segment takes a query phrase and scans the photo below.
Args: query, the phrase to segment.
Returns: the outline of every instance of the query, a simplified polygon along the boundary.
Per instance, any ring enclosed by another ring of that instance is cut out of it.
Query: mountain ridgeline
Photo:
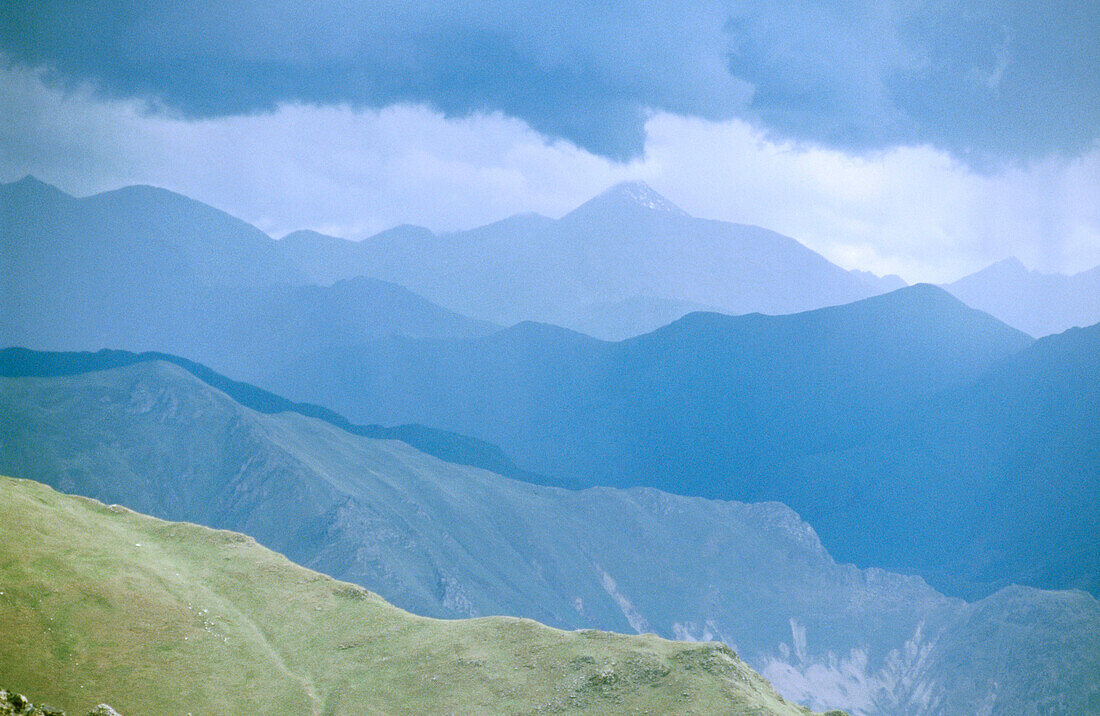
[[[664,712],[810,714],[783,699],[727,647],[717,644],[681,644],[646,635],[629,637],[598,632],[563,632],[512,617],[443,622],[407,614],[363,589],[293,565],[242,535],[152,519],[119,507],[62,495],[40,484],[0,477],[0,581],[3,585],[0,618],[8,648],[0,650],[0,671],[6,680],[74,713],[85,713],[103,697],[125,714],[300,714],[545,712],[566,710],[605,713],[651,709]]]
[[[77,199],[29,177],[0,187],[0,246],[7,311],[0,321],[0,343],[52,350],[126,349],[171,351],[241,377],[254,377],[265,365],[317,349],[395,334],[429,337],[470,336],[523,320],[552,321],[616,339],[649,331],[693,310],[788,312],[854,300],[886,290],[875,278],[844,271],[792,239],[760,228],[691,218],[643,185],[620,185],[557,221],[527,214],[461,233],[437,236],[417,227],[399,227],[357,243],[301,231],[277,242],[256,228],[204,204],[158,188],[137,186]]]
[[[93,353],[50,353],[18,348],[0,349],[0,377],[34,377],[63,376],[110,369],[155,360],[171,363],[189,372],[207,384],[223,392],[244,406],[261,413],[293,412],[322,420],[354,434],[379,439],[400,440],[423,452],[449,462],[476,467],[530,482],[560,486],[576,486],[569,483],[522,471],[496,446],[462,435],[421,425],[411,424],[388,427],[377,425],[357,425],[331,410],[317,405],[293,402],[252,385],[230,379],[200,364],[174,355],[152,352],[138,353],[104,350]]]
[[[1040,337],[1062,332],[1073,327],[1085,327],[1100,322],[1100,266],[1073,275],[1047,274],[1027,269],[1017,258],[1006,259],[943,287],[968,305],[996,316],[1005,322],[1035,337]]]
[[[650,331],[694,310],[716,310],[728,313],[788,313],[853,301],[882,292],[897,284],[845,271],[791,238],[761,228],[692,217],[639,181],[616,185],[558,220],[524,214],[468,231],[438,235],[418,227],[401,227],[355,243],[307,232],[293,233],[278,242],[279,253],[321,284],[356,275],[366,275],[399,283],[435,302],[466,314],[506,325],[526,320],[551,323],[612,340]]]
[[[729,468],[746,468],[766,460],[853,444],[885,425],[921,396],[971,379],[1031,343],[1031,338],[965,306],[940,290],[925,284],[846,306],[787,316],[692,314],[651,334],[613,344],[547,325],[526,323],[474,340],[422,341],[399,338],[336,349],[309,357],[263,380],[283,394],[304,395],[355,417],[392,423],[415,419],[486,438],[535,468],[585,478],[592,484],[635,485],[642,467],[653,475],[647,482],[662,489],[675,485],[696,494],[728,495],[738,477]],[[714,470],[683,470],[678,458],[695,444],[692,465],[719,464]],[[646,449],[672,451],[673,463],[654,469]]]
[[[175,363],[149,358],[122,366],[76,374],[0,378],[0,472],[38,480],[57,488],[171,519],[242,531],[305,566],[363,585],[399,606],[430,617],[467,617],[503,614],[528,617],[556,627],[654,633],[683,640],[722,640],[770,680],[782,694],[811,708],[844,708],[854,715],[990,713],[1083,713],[1100,690],[1094,679],[1100,656],[1100,605],[1086,592],[1008,588],[973,604],[940,595],[919,578],[834,563],[812,528],[779,503],[748,504],[681,497],[643,488],[572,491],[528,484],[475,468],[443,462],[402,442],[369,438],[295,411],[263,413],[247,408]]]
[[[141,185],[78,199],[30,178],[0,186],[0,472],[153,515],[245,533],[303,566],[357,583],[422,616],[403,614],[366,592],[293,567],[244,538],[159,522],[2,478],[0,621],[14,649],[0,649],[0,684],[84,710],[80,697],[108,699],[128,713],[355,712],[369,693],[373,707],[479,712],[490,702],[518,711],[635,709],[796,713],[728,650],[582,632],[569,635],[511,619],[440,624],[424,617],[519,616],[564,629],[598,629],[728,643],[791,700],[816,709],[843,707],[854,716],[946,716],[963,713],[1100,714],[1100,380],[1100,288],[1096,269],[1071,276],[1039,274],[1009,260],[942,288],[840,268],[798,242],[762,228],[694,218],[641,182],[619,184],[557,220],[528,213],[459,233],[400,226],[357,243],[304,231],[277,240],[233,216],[172,192]]]
[[[949,592],[975,599],[1012,582],[1051,588],[1100,588],[1096,541],[1089,536],[1099,510],[1095,493],[1097,425],[1087,406],[1099,404],[1096,385],[1087,381],[1097,350],[1094,327],[1044,339],[1041,344],[931,286],[919,285],[844,306],[785,316],[692,314],[663,329],[627,341],[607,343],[549,326],[525,323],[483,338],[432,342],[398,339],[320,353],[263,382],[274,391],[327,405],[366,422],[431,424],[497,444],[524,469],[589,485],[647,485],[679,494],[784,502],[806,517],[840,559],[922,574]],[[1075,347],[1012,381],[987,382],[989,377],[1059,341]],[[1059,381],[1077,381],[1039,400],[1024,399]],[[988,519],[991,499],[1001,511],[997,520]],[[1050,514],[1029,509],[1028,502],[1050,508]]]
[[[486,335],[499,327],[455,314],[390,283],[357,276],[330,286],[312,286],[295,266],[279,254],[275,242],[260,230],[213,208],[165,190],[139,185],[78,200],[30,178],[0,187],[0,261],[3,309],[0,313],[0,344],[52,350],[97,350],[103,348],[168,352],[206,363],[235,376],[249,377],[314,351],[398,334],[421,337]]]
[[[527,213],[466,231],[438,235],[422,227],[399,226],[358,242],[303,230],[276,241],[251,225],[199,202],[155,187],[134,186],[79,199],[29,177],[0,187],[0,250],[7,311],[0,319],[0,344],[59,350],[117,349],[170,351],[243,377],[254,377],[263,363],[329,345],[389,334],[441,337],[485,333],[493,327],[531,320],[559,325],[604,339],[617,340],[649,332],[693,311],[782,314],[847,303],[905,286],[901,278],[841,269],[791,238],[761,228],[692,217],[639,181],[617,185],[558,220]],[[1033,273],[1009,260],[944,287],[965,301],[1036,337],[1100,321],[1099,268],[1072,276]],[[330,292],[325,288],[353,278],[359,281]]]

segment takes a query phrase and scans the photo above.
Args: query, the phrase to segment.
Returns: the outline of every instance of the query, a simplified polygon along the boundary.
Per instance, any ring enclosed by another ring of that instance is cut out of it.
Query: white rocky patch
[[[628,182],[621,185],[623,195],[639,205],[652,210],[681,215],[686,215],[684,211],[657,193],[643,182]]]
[[[926,639],[920,624],[901,648],[891,650],[877,667],[870,665],[867,649],[860,647],[853,648],[844,656],[830,650],[821,656],[808,653],[807,628],[792,618],[790,622],[794,647],[781,642],[777,647],[778,654],[764,658],[757,666],[759,671],[784,697],[817,710],[839,708],[854,716],[871,716],[883,712],[920,715],[934,712],[937,700],[931,695],[937,690],[925,677],[934,643]]]
[[[601,584],[604,589],[619,607],[631,628],[638,633],[648,633],[653,631],[650,625],[637,608],[620,592],[614,579],[599,565],[594,563],[594,567],[600,576]]]

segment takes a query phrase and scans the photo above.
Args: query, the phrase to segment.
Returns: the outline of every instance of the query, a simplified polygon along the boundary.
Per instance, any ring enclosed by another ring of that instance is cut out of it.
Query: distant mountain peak
[[[604,193],[617,196],[649,209],[670,213],[687,214],[683,210],[654,190],[646,183],[640,180],[621,182]]]
[[[889,274],[880,276],[872,272],[856,269],[852,269],[848,272],[867,285],[881,290],[884,292],[891,291],[908,286],[909,284],[896,274]]]
[[[604,341],[570,329],[543,322],[527,320],[515,324],[493,334],[498,339],[542,342],[578,342],[592,344],[604,343]]]
[[[18,180],[11,183],[17,186],[21,185],[26,186],[51,186],[29,174],[27,174]]]
[[[0,184],[0,188],[5,189],[7,194],[13,192],[25,196],[31,196],[35,195],[44,196],[68,197],[69,196],[56,187],[44,182],[29,174],[18,180],[7,184]]]
[[[1017,257],[1011,256],[993,263],[974,273],[968,275],[949,285],[965,284],[976,279],[983,279],[1010,280],[1023,278],[1030,274],[1036,274],[1040,272],[1029,270]]]
[[[987,267],[984,271],[994,273],[1008,275],[1020,275],[1030,273],[1029,269],[1015,256],[1011,256],[994,263]]]
[[[286,234],[278,240],[290,244],[297,242],[342,242],[347,240],[341,238],[328,235],[309,229],[298,229]]]
[[[616,214],[626,211],[635,211],[641,210],[654,213],[688,217],[686,212],[653,189],[642,180],[622,182],[613,186],[582,205],[566,216],[572,217],[608,213]]]
[[[960,301],[943,288],[929,283],[917,283],[891,291],[854,302],[848,306],[919,307],[923,310],[929,311],[947,309],[953,310],[960,309],[971,310]],[[830,308],[816,309],[822,312]]]
[[[1025,265],[1015,256],[1011,256],[994,263],[993,266],[999,266],[1009,268],[1017,268],[1027,270]]]
[[[364,239],[364,241],[369,241],[373,242],[380,241],[407,241],[421,242],[430,240],[436,237],[434,232],[423,226],[405,223],[386,229]]]

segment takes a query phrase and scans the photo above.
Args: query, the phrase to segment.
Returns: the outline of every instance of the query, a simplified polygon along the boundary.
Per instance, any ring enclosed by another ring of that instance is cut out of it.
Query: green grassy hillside
[[[592,631],[566,632],[511,617],[442,621],[412,616],[362,589],[297,566],[242,535],[156,519],[82,498],[67,496],[35,482],[0,478],[0,682],[72,712],[83,713],[105,700],[124,714],[284,714],[554,712],[580,709],[598,712],[666,713],[805,714],[810,712],[782,700],[767,683],[722,645],[677,643],[650,636],[622,636]]]

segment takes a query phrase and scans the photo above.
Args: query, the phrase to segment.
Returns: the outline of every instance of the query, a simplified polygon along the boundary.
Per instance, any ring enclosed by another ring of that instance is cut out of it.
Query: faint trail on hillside
[[[291,670],[279,652],[273,646],[262,629],[254,622],[243,614],[237,612],[246,626],[254,632],[274,661],[277,668],[285,673],[292,679],[302,686],[311,702],[311,716],[321,716],[323,705],[323,701],[317,692],[312,680]]]

